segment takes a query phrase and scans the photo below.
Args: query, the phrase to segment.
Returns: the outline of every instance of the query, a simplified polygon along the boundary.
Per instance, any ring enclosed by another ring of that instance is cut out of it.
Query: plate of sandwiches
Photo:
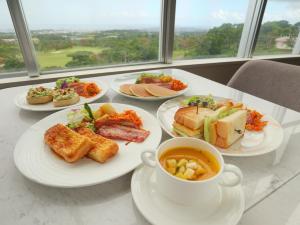
[[[81,80],[76,77],[69,77],[56,80],[56,82],[52,83],[34,85],[29,88],[24,92],[16,96],[14,100],[16,106],[23,109],[31,111],[55,111],[67,108],[71,106],[77,105],[81,105],[85,103],[89,103],[94,101],[100,98],[105,95],[108,89],[108,85],[102,81],[89,79],[87,80]]]
[[[141,151],[150,147],[155,148],[160,144],[162,132],[159,124],[154,116],[140,108],[129,105],[113,103],[96,103],[91,105],[86,104],[57,112],[52,114],[36,123],[25,132],[20,138],[15,146],[14,155],[14,162],[19,171],[27,178],[38,183],[49,186],[66,188],[81,187],[93,185],[109,181],[125,174],[136,168],[141,162],[140,155]]]
[[[181,96],[167,101],[160,106],[157,112],[157,117],[163,129],[172,137],[187,136],[202,139],[217,147],[222,154],[228,156],[253,156],[265,154],[274,151],[279,147],[283,140],[283,130],[280,124],[269,115],[264,115],[253,109],[250,109],[242,103],[223,98],[210,95],[198,95],[196,96]]]
[[[181,78],[180,79],[170,75],[162,73],[154,73],[144,72],[140,73],[127,75],[117,78],[112,82],[111,86],[113,90],[122,95],[130,98],[148,101],[152,101],[168,99],[174,97],[184,94],[188,89],[188,85],[186,81]]]

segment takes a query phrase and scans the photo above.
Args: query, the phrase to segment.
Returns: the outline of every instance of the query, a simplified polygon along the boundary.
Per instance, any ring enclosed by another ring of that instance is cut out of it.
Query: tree
[[[70,57],[72,57],[72,60],[66,64],[66,67],[82,66],[93,65],[97,63],[97,60],[95,54],[91,52],[87,51],[80,51],[67,55]]]
[[[4,67],[2,67],[6,70],[12,70],[12,69],[14,70],[22,68],[26,67],[25,66],[23,61],[22,61],[16,57],[10,57],[11,58],[7,58],[5,61]]]

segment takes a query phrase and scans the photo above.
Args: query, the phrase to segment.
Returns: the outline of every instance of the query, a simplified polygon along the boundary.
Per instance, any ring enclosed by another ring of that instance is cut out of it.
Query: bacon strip
[[[150,132],[145,130],[128,127],[120,125],[103,125],[98,129],[96,133],[101,135],[107,138],[112,139],[117,139],[129,141],[134,142],[138,142],[138,143],[142,142],[149,136]]]

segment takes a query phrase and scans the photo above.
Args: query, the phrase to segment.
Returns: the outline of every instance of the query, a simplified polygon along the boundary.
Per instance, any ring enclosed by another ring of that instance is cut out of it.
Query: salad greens
[[[94,131],[95,131],[94,122],[94,118],[93,113],[90,108],[86,103],[83,109],[75,109],[70,111],[67,115],[67,119],[68,123],[67,126],[72,129],[73,129],[84,126]]]
[[[197,106],[197,105],[201,107],[209,108],[215,110],[217,106],[216,102],[211,94],[210,94],[206,96],[193,96],[189,98],[184,100],[181,104],[184,106]]]
[[[141,73],[139,77],[136,80],[136,84],[142,83],[143,79],[147,78],[152,79],[157,79],[162,81],[162,83],[165,79],[166,80],[168,81],[172,79],[171,76],[163,74],[163,73],[158,74],[156,73]]]
[[[70,77],[66,78],[58,79],[56,82],[56,87],[59,88],[66,88],[68,83],[79,82],[80,80],[79,78],[75,77]]]
[[[86,102],[84,105],[84,109],[86,110],[88,114],[90,119],[94,120],[94,116],[92,111],[90,107]]]

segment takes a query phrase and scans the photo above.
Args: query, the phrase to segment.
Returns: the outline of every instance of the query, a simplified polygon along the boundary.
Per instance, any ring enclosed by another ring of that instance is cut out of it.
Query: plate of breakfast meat
[[[260,155],[274,151],[279,147],[283,140],[283,130],[280,124],[273,118],[269,115],[265,115],[254,109],[247,108],[245,104],[228,99],[223,98],[210,95],[197,95],[195,96],[181,96],[167,101],[160,106],[157,112],[157,117],[162,127],[170,136],[175,137],[184,136],[198,138],[202,139],[217,147],[222,154],[228,156],[253,156]]]
[[[113,90],[122,95],[130,98],[151,101],[167,99],[181,95],[185,93],[188,89],[188,85],[186,81],[181,78],[177,78],[172,75],[170,75],[163,73],[156,73],[145,72],[141,73],[125,75],[121,77],[117,78],[112,82],[111,86]]]
[[[22,174],[31,180],[44,185],[50,186],[67,188],[88,186],[109,181],[125,174],[136,168],[141,162],[140,155],[142,150],[150,148],[156,148],[160,143],[162,131],[158,122],[154,116],[140,108],[129,105],[113,103],[97,103],[88,105],[86,102],[83,106],[78,106],[71,109],[66,109],[52,114],[36,123],[25,132],[18,141],[15,147],[14,154],[14,160],[17,167]]]
[[[103,82],[98,80],[81,80],[76,77],[69,77],[67,78],[58,79],[55,83],[40,84],[29,87],[26,91],[20,94],[15,97],[15,102],[16,106],[26,110],[35,111],[54,111],[59,110],[70,107],[70,106],[79,105],[92,102],[104,96],[108,89],[108,85]]]

